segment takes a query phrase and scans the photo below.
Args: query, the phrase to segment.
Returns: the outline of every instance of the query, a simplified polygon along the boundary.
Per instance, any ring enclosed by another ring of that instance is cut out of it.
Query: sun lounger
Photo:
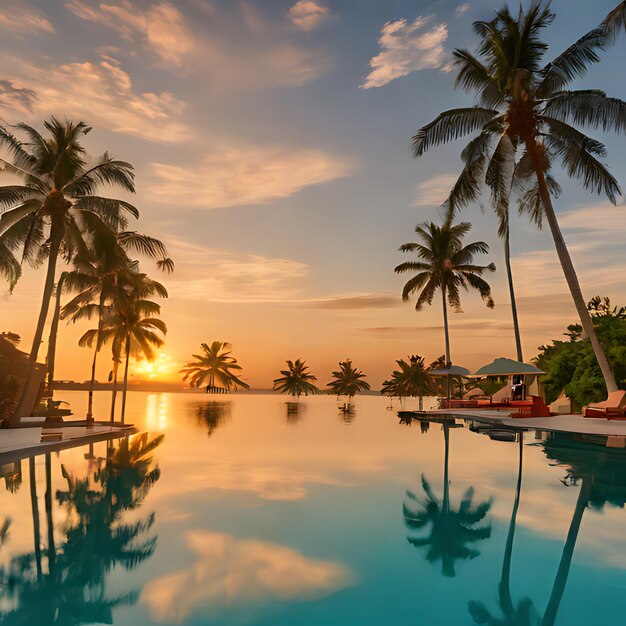
[[[589,405],[583,407],[583,416],[591,418],[618,419],[626,419],[626,391],[622,390],[609,393],[607,400]]]
[[[509,404],[510,407],[517,410],[511,413],[510,417],[515,418],[525,418],[529,417],[533,418],[538,417],[550,417],[551,413],[549,408],[541,396],[530,396],[526,401],[511,401]]]

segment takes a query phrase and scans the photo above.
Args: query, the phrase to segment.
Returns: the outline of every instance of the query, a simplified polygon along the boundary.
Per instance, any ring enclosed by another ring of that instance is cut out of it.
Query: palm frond
[[[576,91],[563,91],[555,93],[545,104],[544,114],[551,117],[567,123],[572,123],[596,129],[600,128],[605,132],[613,131],[620,133],[626,133],[626,102],[616,98],[607,97],[604,92],[597,90],[578,90]]]
[[[473,132],[481,128],[499,114],[496,110],[479,107],[470,107],[451,110],[442,113],[432,122],[421,128],[413,138],[414,157],[421,156],[432,147],[450,142]]]

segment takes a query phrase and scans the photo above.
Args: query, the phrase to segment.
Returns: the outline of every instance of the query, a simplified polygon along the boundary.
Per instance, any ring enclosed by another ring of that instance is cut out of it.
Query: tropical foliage
[[[237,374],[243,369],[237,362],[236,358],[232,356],[232,345],[227,342],[215,341],[210,344],[201,343],[202,354],[193,354],[195,360],[185,365],[181,370],[184,379],[194,388],[206,386],[207,393],[220,390],[229,391],[238,387],[246,390],[250,388]]]
[[[463,239],[471,229],[471,224],[464,222],[455,225],[447,221],[440,226],[432,222],[426,222],[415,227],[419,242],[401,245],[400,251],[415,254],[417,260],[404,262],[395,268],[396,273],[415,273],[403,287],[402,298],[406,301],[415,293],[417,297],[415,308],[419,311],[425,304],[431,305],[437,291],[442,293],[446,367],[451,365],[448,319],[448,306],[460,311],[461,303],[461,289],[467,290],[471,288],[479,292],[490,308],[494,307],[489,284],[482,277],[486,271],[495,271],[495,264],[484,266],[474,264],[474,256],[478,254],[486,254],[490,248],[485,242],[479,241],[464,245]]]
[[[564,391],[579,407],[589,403],[604,400],[606,396],[605,384],[592,347],[588,338],[584,337],[582,326],[573,324],[568,327],[564,340],[553,340],[551,344],[542,345],[535,364],[547,374],[541,378],[547,401],[552,402]],[[588,306],[596,333],[605,351],[620,386],[626,389],[626,307],[613,307],[608,298],[601,299],[598,295],[589,302]]]
[[[350,399],[358,393],[370,390],[370,386],[368,382],[363,379],[367,378],[363,372],[353,367],[351,359],[346,359],[348,360],[339,362],[339,370],[332,371],[333,380],[327,384],[331,392],[339,396],[346,395]]]
[[[302,395],[317,394],[319,390],[315,383],[317,379],[310,371],[304,360],[298,359],[296,361],[286,360],[288,369],[279,371],[283,375],[273,381],[273,389],[282,393],[287,393],[298,398]]]
[[[484,182],[491,190],[492,202],[500,216],[507,214],[511,193],[515,191],[522,212],[527,213],[538,226],[548,222],[562,267],[583,327],[592,344],[608,389],[615,390],[617,385],[586,308],[576,273],[560,229],[552,201],[561,190],[551,173],[553,164],[558,161],[567,175],[581,181],[585,187],[614,201],[621,192],[617,181],[600,159],[606,157],[606,148],[601,142],[584,134],[576,126],[622,133],[626,130],[626,104],[598,90],[568,90],[569,85],[587,72],[589,66],[600,60],[598,54],[607,44],[606,24],[589,32],[549,63],[542,63],[548,47],[541,37],[542,31],[555,19],[548,2],[534,1],[526,12],[521,8],[516,16],[505,7],[497,12],[492,20],[474,22],[474,30],[480,41],[476,56],[466,50],[456,50],[457,85],[477,96],[477,105],[443,112],[433,121],[420,129],[414,137],[414,155],[419,158],[431,148],[474,133],[474,137],[462,152],[464,167],[445,204],[451,217],[462,207],[477,200]]]

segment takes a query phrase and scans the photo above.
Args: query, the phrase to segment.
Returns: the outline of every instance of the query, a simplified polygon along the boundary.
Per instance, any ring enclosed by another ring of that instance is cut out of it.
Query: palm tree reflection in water
[[[192,409],[197,420],[200,425],[207,427],[210,438],[216,429],[226,423],[231,418],[231,401],[222,402],[216,401],[210,402],[194,405]]]
[[[478,526],[485,518],[491,507],[491,499],[474,505],[473,501],[474,491],[473,486],[467,489],[457,510],[453,509],[450,502],[449,485],[449,429],[456,426],[453,420],[444,420],[442,424],[445,444],[443,498],[439,500],[425,476],[421,477],[422,487],[426,497],[421,499],[411,491],[407,491],[407,498],[403,505],[404,524],[411,530],[422,530],[430,527],[429,535],[409,536],[408,540],[414,547],[427,547],[426,559],[431,563],[442,561],[442,574],[447,577],[455,577],[455,561],[473,559],[480,554],[478,550],[468,545],[489,538],[491,534],[491,525]]]
[[[510,586],[510,578],[515,530],[521,495],[523,464],[523,431],[519,431],[518,436],[518,473],[513,507],[507,537],[500,581],[498,588],[498,603],[503,618],[496,618],[488,610],[484,604],[480,602],[470,601],[468,607],[475,624],[486,624],[492,626],[537,626],[541,625],[541,619],[530,598],[522,597],[514,606]]]
[[[154,514],[128,524],[125,520],[126,512],[139,508],[152,487],[160,477],[160,471],[150,455],[162,443],[163,435],[150,439],[146,433],[121,440],[86,478],[77,478],[62,465],[66,488],[56,492],[56,501],[66,509],[66,522],[56,535],[62,539],[55,547],[52,511],[51,461],[46,458],[46,495],[45,499],[48,531],[47,568],[43,571],[38,543],[40,537],[34,465],[31,461],[31,496],[35,534],[35,551],[11,558],[6,571],[0,570],[0,621],[3,625],[24,624],[43,626],[50,624],[76,625],[98,623],[113,623],[112,609],[137,602],[138,591],[129,591],[120,595],[110,596],[106,590],[107,576],[116,565],[130,571],[149,558],[155,552],[157,537],[148,535],[154,521]]]

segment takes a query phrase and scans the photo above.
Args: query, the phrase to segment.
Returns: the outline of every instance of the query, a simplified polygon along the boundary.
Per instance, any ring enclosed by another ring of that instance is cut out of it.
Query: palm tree
[[[107,229],[101,229],[93,236],[90,248],[90,259],[74,271],[69,273],[67,279],[72,281],[72,291],[80,292],[62,308],[61,318],[75,322],[84,318],[90,319],[95,316],[98,324],[94,353],[92,361],[86,420],[93,423],[93,396],[95,383],[97,356],[102,346],[101,336],[103,316],[106,305],[111,303],[115,295],[120,275],[135,272],[138,264],[127,256],[128,251],[132,250],[156,261],[158,268],[169,273],[173,271],[174,265],[164,245],[160,240],[132,231],[113,232]],[[165,289],[158,283],[154,283],[154,291],[148,294],[158,293],[161,297],[168,297]]]
[[[303,394],[307,396],[311,394],[313,395],[319,393],[319,389],[314,383],[317,379],[314,375],[309,372],[309,367],[306,365],[304,360],[298,359],[295,362],[290,360],[286,361],[288,368],[287,370],[281,370],[282,377],[273,380],[273,389],[282,393],[288,393],[293,396],[299,398]]]
[[[247,390],[251,388],[235,372],[243,370],[232,355],[232,345],[227,342],[215,341],[210,344],[205,343],[201,344],[202,353],[192,355],[196,360],[186,364],[180,371],[184,374],[183,380],[188,381],[193,388],[206,387],[206,392],[223,391],[227,392],[238,387]]]
[[[102,320],[98,328],[87,331],[81,338],[80,344],[90,346],[99,341],[103,344],[111,342],[112,346],[114,366],[113,370],[114,382],[111,421],[114,421],[116,385],[118,369],[123,357],[125,361],[123,385],[121,420],[124,424],[130,356],[153,360],[156,349],[161,347],[165,341],[156,333],[167,334],[167,326],[159,318],[161,306],[145,297],[156,292],[167,297],[167,293],[164,287],[146,276],[137,272],[130,272],[118,277],[115,293],[112,297],[113,303],[104,310]]]
[[[476,527],[485,518],[491,507],[491,499],[474,506],[473,502],[474,490],[471,486],[467,489],[457,510],[452,509],[450,502],[449,487],[449,429],[456,426],[454,420],[444,419],[442,424],[444,435],[444,467],[443,498],[439,500],[423,473],[421,479],[422,485],[426,498],[419,498],[412,492],[407,490],[407,499],[403,505],[403,513],[405,524],[410,530],[421,530],[430,526],[430,535],[410,536],[407,541],[416,547],[429,547],[426,557],[430,563],[442,560],[442,574],[447,577],[455,577],[455,561],[459,559],[467,560],[475,558],[481,553],[467,545],[489,538],[491,534],[491,525]]]
[[[326,384],[336,396],[347,395],[350,401],[356,393],[370,390],[370,384],[363,379],[367,376],[360,370],[353,368],[351,360],[347,359],[348,360],[339,362],[339,370],[331,372],[334,380]]]
[[[483,180],[491,189],[494,206],[507,209],[512,189],[519,195],[520,211],[529,213],[539,227],[544,217],[548,222],[562,268],[585,333],[589,337],[609,392],[617,389],[614,375],[593,327],[573,264],[563,237],[552,202],[552,196],[558,196],[559,186],[550,173],[553,161],[560,160],[567,175],[580,180],[585,187],[599,194],[605,194],[614,204],[620,191],[617,181],[599,160],[606,155],[605,145],[575,128],[572,123],[594,129],[626,131],[626,104],[597,90],[565,90],[570,83],[586,73],[589,66],[599,60],[598,53],[607,43],[607,28],[600,27],[585,35],[547,65],[541,65],[548,46],[541,38],[541,33],[555,18],[547,4],[535,0],[526,12],[521,9],[515,18],[505,6],[491,21],[474,22],[474,29],[481,42],[476,56],[465,50],[454,51],[458,71],[457,82],[464,90],[477,93],[477,106],[444,111],[432,122],[421,128],[413,139],[415,156],[420,157],[433,146],[443,144],[474,132],[478,133],[461,153],[465,166],[446,203],[450,214],[454,215],[459,208],[477,199]]]
[[[487,271],[495,272],[495,264],[484,266],[474,264],[474,255],[487,253],[490,247],[484,242],[480,241],[463,245],[463,238],[471,230],[471,224],[464,222],[455,225],[447,221],[441,226],[429,221],[419,225],[415,229],[420,241],[416,243],[408,243],[401,246],[400,251],[416,253],[418,260],[405,262],[395,268],[395,273],[418,272],[405,284],[402,294],[403,300],[407,301],[414,293],[418,292],[415,309],[419,311],[426,304],[431,305],[437,290],[441,290],[444,327],[446,368],[451,367],[450,345],[448,321],[448,306],[460,311],[461,301],[459,288],[477,290],[490,309],[494,306],[489,285],[481,276]]]
[[[401,402],[403,397],[419,397],[419,410],[423,410],[423,396],[431,395],[435,395],[435,388],[432,377],[425,366],[425,361],[423,357],[416,355],[408,356],[408,362],[402,359],[396,361],[400,369],[393,371],[390,379],[383,382],[381,393],[392,396],[396,396],[400,398]]]
[[[85,248],[84,234],[97,225],[103,224],[115,230],[125,222],[125,213],[138,218],[138,210],[127,202],[98,196],[94,194],[100,186],[114,186],[131,193],[135,191],[133,167],[128,163],[114,159],[105,152],[93,166],[88,167],[85,150],[79,140],[92,129],[83,122],[60,121],[53,117],[43,124],[48,134],[44,137],[34,128],[22,123],[15,127],[27,136],[27,142],[20,141],[6,126],[0,126],[0,145],[10,153],[12,162],[0,158],[0,166],[4,172],[22,178],[23,184],[0,187],[0,242],[12,251],[22,248],[22,258],[35,267],[47,259],[47,270],[39,316],[29,357],[27,379],[23,389],[16,416],[21,414],[35,366],[54,287],[57,261],[61,253],[66,260],[71,260],[78,250]]]

